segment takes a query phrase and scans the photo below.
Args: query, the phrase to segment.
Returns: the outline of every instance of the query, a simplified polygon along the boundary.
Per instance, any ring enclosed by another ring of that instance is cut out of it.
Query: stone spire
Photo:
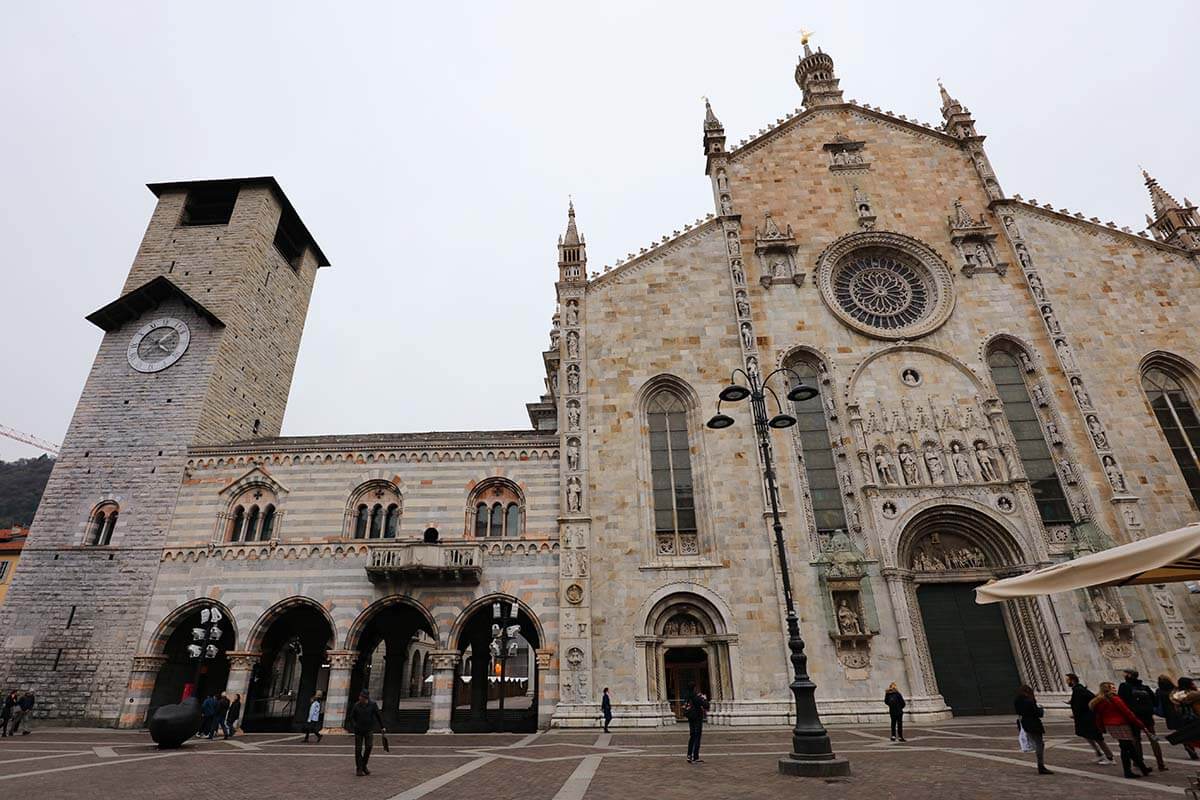
[[[710,163],[713,156],[724,153],[726,140],[725,131],[722,124],[714,113],[707,97],[704,98],[705,106],[705,115],[703,125],[703,144],[705,155]]]
[[[1154,214],[1154,219],[1147,216],[1148,228],[1158,241],[1195,251],[1200,250],[1200,223],[1197,216],[1197,209],[1186,197],[1182,205],[1171,195],[1146,171],[1141,170],[1149,193]]]
[[[843,103],[843,96],[839,86],[839,81],[835,76],[833,59],[819,49],[814,54],[808,43],[809,34],[805,33],[802,37],[803,52],[795,71],[795,80],[803,92],[803,105],[806,109],[826,105],[834,105]]]
[[[974,125],[974,121],[969,111],[957,100],[951,96],[939,79],[938,84],[942,103],[941,112],[945,122],[945,130],[951,135],[961,139],[972,138],[977,136]]]
[[[586,242],[579,234],[577,228],[573,200],[569,200],[568,213],[568,221],[566,231],[558,240],[559,260],[559,281],[586,281]]]

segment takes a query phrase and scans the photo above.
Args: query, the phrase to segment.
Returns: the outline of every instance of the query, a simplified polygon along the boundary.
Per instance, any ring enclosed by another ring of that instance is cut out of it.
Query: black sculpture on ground
[[[163,705],[156,709],[148,724],[149,733],[160,749],[176,749],[199,731],[201,716],[199,700],[194,695],[177,704]]]

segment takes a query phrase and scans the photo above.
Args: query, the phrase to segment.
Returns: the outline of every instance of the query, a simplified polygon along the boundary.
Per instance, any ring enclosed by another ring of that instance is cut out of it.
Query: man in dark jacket
[[[201,723],[197,736],[206,736],[211,739],[215,726],[215,718],[217,707],[217,701],[215,695],[210,695],[203,700],[201,707]]]
[[[215,722],[209,735],[209,739],[213,739],[218,728],[222,731],[224,740],[230,738],[231,733],[227,718],[230,705],[230,700],[227,694],[222,692],[217,700]]]
[[[15,690],[5,696],[2,706],[0,706],[0,737],[8,737],[9,723],[12,717],[18,702],[18,696]]]
[[[9,735],[14,737],[20,728],[22,735],[28,735],[32,732],[29,727],[29,719],[32,714],[32,710],[35,704],[35,696],[32,690],[27,690],[20,698],[13,710],[13,717]]]
[[[1138,670],[1127,669],[1123,671],[1125,679],[1118,688],[1118,695],[1133,712],[1146,726],[1146,733],[1156,759],[1158,771],[1163,771],[1167,769],[1154,727],[1154,711],[1156,700],[1154,691],[1140,680]],[[1139,755],[1143,752],[1140,731],[1133,728],[1134,743]]]
[[[689,724],[689,735],[687,759],[689,763],[704,763],[700,756],[700,748],[703,725],[710,706],[708,698],[692,684],[689,688],[689,696],[684,706],[684,712]]]
[[[611,700],[609,694],[609,687],[603,688],[602,703],[602,713],[604,721],[603,726],[604,732],[609,732],[609,726],[612,720],[613,716]]]
[[[373,746],[374,731],[378,729],[385,733],[381,713],[377,704],[370,699],[367,691],[363,690],[360,694],[358,700],[352,707],[348,716],[348,724],[355,736],[356,776],[371,775],[367,765]]]
[[[1097,757],[1096,763],[1102,765],[1110,765],[1114,763],[1114,757],[1097,726],[1090,703],[1095,696],[1081,681],[1075,673],[1066,673],[1066,683],[1071,689],[1071,696],[1068,702],[1072,712],[1075,734],[1089,742]]]

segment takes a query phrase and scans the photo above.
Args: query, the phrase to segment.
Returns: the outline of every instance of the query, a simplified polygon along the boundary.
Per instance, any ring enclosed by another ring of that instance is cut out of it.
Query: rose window
[[[921,319],[929,307],[931,288],[917,267],[901,257],[884,252],[856,253],[844,261],[834,273],[832,283],[833,293],[839,307],[857,321],[875,328],[894,329],[909,325]]]

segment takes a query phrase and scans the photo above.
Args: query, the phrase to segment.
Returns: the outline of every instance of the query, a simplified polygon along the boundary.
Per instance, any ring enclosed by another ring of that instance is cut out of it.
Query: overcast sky
[[[2,285],[0,423],[55,441],[63,437],[102,334],[82,317],[116,298],[154,204],[145,182],[275,174],[334,265],[318,276],[285,423],[285,434],[527,428],[525,405],[543,391],[541,356],[553,311],[556,249],[571,194],[594,271],[712,210],[701,147],[702,95],[708,95],[734,143],[797,107],[802,96],[793,79],[801,26],[834,58],[845,96],[929,122],[940,122],[937,77],[972,110],[1004,189],[1141,230],[1148,202],[1137,167],[1143,163],[1176,196],[1200,196],[1195,34],[1200,25],[1200,2],[1070,3],[629,2],[575,3],[37,2],[0,7],[0,226]],[[36,455],[32,449],[0,437],[0,459]]]

